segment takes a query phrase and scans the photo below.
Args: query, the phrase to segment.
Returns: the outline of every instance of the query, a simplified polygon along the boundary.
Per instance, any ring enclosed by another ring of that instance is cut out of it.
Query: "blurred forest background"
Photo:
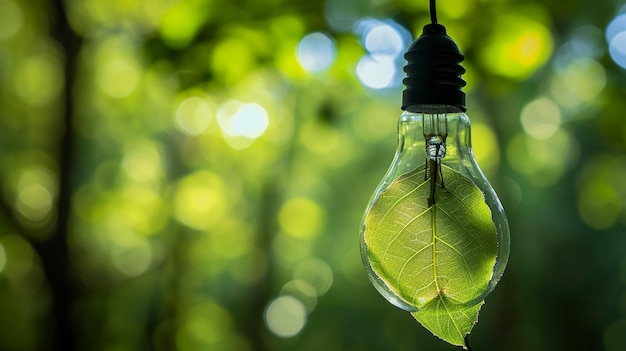
[[[0,350],[182,350],[252,351],[257,350],[456,350],[425,331],[409,314],[390,305],[369,285],[359,253],[359,222],[369,198],[391,162],[396,145],[396,124],[400,111],[403,52],[428,21],[427,0],[232,0],[0,0]],[[509,217],[512,237],[510,264],[497,289],[488,298],[470,340],[474,350],[622,350],[626,328],[626,2],[622,0],[438,0],[439,19],[466,56],[468,106],[476,158],[500,196]]]

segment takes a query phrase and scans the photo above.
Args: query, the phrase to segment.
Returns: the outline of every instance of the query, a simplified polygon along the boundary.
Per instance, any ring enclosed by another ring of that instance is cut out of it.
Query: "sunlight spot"
[[[334,61],[337,53],[336,47],[334,41],[327,35],[323,33],[317,32],[306,35],[299,43],[297,49],[297,59],[301,66],[307,70],[313,72],[319,72],[329,68]]]
[[[528,103],[523,109],[521,113],[521,124],[526,133],[537,139],[545,139],[550,137],[557,131],[560,126],[561,120],[561,113],[559,108],[552,100],[545,98],[539,98]]]
[[[53,204],[52,200],[52,196],[48,190],[39,184],[27,184],[20,189],[17,199],[16,208],[20,214],[29,220],[35,222],[42,220],[47,216],[51,209]]]
[[[241,136],[253,140],[259,137],[265,132],[269,125],[269,118],[266,109],[262,106],[256,103],[241,103],[240,101],[232,100],[223,105],[219,110],[217,116],[218,122],[223,132],[227,135],[233,137]]]
[[[287,283],[282,287],[280,291],[281,295],[289,295],[293,296],[297,298],[304,304],[306,308],[308,313],[311,313],[317,305],[317,297],[318,295],[316,289],[306,281],[297,279],[291,281]]]
[[[211,105],[204,99],[197,97],[191,97],[182,101],[178,106],[175,113],[175,118],[176,126],[183,132],[189,135],[198,135],[204,132],[211,124],[213,117],[213,110]]]
[[[356,71],[357,76],[361,83],[367,87],[373,89],[379,89],[390,88],[399,86],[401,80],[399,76],[403,63],[402,54],[412,40],[411,34],[403,27],[394,21],[388,20],[382,21],[369,18],[360,20],[355,26],[354,31],[360,37],[362,46],[368,51],[368,54],[364,55],[357,64]]]
[[[357,64],[356,71],[357,76],[364,86],[374,89],[379,89],[388,88],[392,86],[394,82],[393,79],[396,73],[396,66],[393,60],[385,59],[378,60],[370,55],[364,55]]]
[[[361,39],[364,47],[369,51],[373,58],[378,59],[390,58],[395,59],[405,51],[406,51],[406,44],[403,35],[406,30],[396,23],[392,21],[388,23],[374,20],[369,20],[364,26],[364,28]]]
[[[622,68],[626,68],[626,14],[620,14],[611,21],[607,27],[605,32],[606,40],[609,45],[609,53],[613,61]]]
[[[288,296],[281,296],[271,301],[265,311],[265,322],[269,330],[277,336],[285,338],[295,336],[302,330],[306,323],[307,319],[307,313],[306,308],[302,302],[294,297],[286,295]]]

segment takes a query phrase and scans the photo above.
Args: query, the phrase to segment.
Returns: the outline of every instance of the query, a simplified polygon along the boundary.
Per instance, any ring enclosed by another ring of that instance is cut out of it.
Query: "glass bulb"
[[[361,255],[369,278],[378,292],[394,305],[410,312],[416,311],[422,307],[417,303],[409,301],[396,293],[396,289],[379,276],[372,267],[365,237],[366,219],[368,214],[377,201],[381,200],[380,195],[398,178],[423,167],[426,176],[428,166],[439,165],[439,167],[447,167],[468,179],[482,192],[486,204],[491,212],[491,218],[495,227],[497,245],[495,263],[491,271],[491,276],[483,291],[470,301],[463,302],[469,306],[479,303],[493,290],[503,274],[509,255],[509,228],[504,210],[494,190],[480,169],[473,155],[471,146],[470,123],[468,116],[458,106],[427,104],[410,106],[401,114],[398,125],[398,144],[394,159],[386,174],[376,189],[367,207],[361,229]],[[445,179],[440,172],[442,180],[441,189],[445,189]]]

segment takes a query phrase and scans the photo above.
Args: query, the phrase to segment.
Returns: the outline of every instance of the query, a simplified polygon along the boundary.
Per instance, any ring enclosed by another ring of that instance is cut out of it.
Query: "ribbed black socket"
[[[444,26],[437,24],[429,24],[424,27],[422,35],[414,41],[404,56],[407,61],[404,71],[408,74],[403,82],[406,87],[403,93],[402,110],[411,110],[411,106],[428,104],[457,106],[465,112],[465,93],[461,90],[467,83],[460,77],[466,71],[460,64],[464,58],[456,44],[447,34]]]

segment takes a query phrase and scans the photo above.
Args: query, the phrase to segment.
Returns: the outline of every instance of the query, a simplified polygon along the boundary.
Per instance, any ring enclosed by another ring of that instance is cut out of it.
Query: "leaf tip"
[[[472,351],[472,349],[469,343],[469,334],[466,334],[464,338],[464,342],[463,349],[470,351]]]

